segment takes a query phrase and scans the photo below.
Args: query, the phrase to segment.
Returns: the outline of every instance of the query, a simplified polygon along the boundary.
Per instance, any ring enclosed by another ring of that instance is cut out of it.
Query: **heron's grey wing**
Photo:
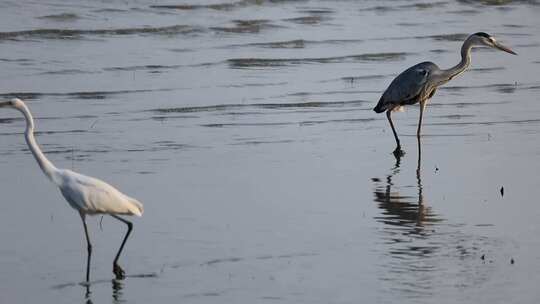
[[[422,62],[406,70],[397,76],[392,82],[381,98],[386,103],[398,105],[403,105],[418,103],[419,98],[426,90],[428,82],[429,76],[433,74],[438,68],[436,65],[430,62]]]

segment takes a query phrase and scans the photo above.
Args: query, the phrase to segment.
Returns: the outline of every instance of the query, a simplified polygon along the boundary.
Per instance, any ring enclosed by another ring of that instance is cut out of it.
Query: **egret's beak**
[[[494,47],[498,49],[514,55],[517,55],[517,53],[516,53],[509,48],[497,42],[495,42],[494,45]]]
[[[0,102],[0,108],[3,107],[11,106],[9,105],[12,104],[8,101],[4,102]]]

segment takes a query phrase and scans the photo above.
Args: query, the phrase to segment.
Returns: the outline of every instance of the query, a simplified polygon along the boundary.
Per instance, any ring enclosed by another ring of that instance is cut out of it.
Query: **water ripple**
[[[390,61],[403,60],[408,55],[412,53],[398,52],[392,53],[369,53],[357,55],[311,58],[244,58],[228,59],[227,61],[231,68],[255,68],[278,67],[294,65],[311,64],[339,63],[361,61]]]
[[[193,27],[188,25],[171,25],[173,26],[156,27],[152,27],[105,29],[62,29],[46,28],[20,31],[0,32],[0,40],[13,40],[29,38],[46,39],[80,39],[84,36],[101,35],[128,35],[143,34],[164,35],[187,34],[191,34],[201,32],[202,29]]]

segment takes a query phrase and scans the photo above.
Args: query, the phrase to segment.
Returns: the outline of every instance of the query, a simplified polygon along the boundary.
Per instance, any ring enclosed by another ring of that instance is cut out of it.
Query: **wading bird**
[[[86,215],[108,214],[127,225],[128,229],[113,262],[113,272],[117,279],[122,279],[126,276],[122,268],[118,264],[118,260],[120,255],[133,227],[132,223],[118,216],[119,215],[131,215],[142,216],[143,210],[143,205],[136,200],[122,193],[110,185],[98,179],[90,177],[65,169],[57,169],[43,154],[34,137],[34,122],[31,112],[22,100],[16,98],[5,102],[0,102],[0,107],[12,108],[19,111],[24,115],[26,122],[25,138],[29,148],[43,172],[59,189],[61,193],[72,208],[78,211],[82,220],[87,243],[87,264],[86,281],[89,281],[90,266],[92,247],[89,236],[86,221]]]
[[[473,46],[486,46],[504,51],[512,54],[517,55],[514,51],[496,41],[493,37],[483,32],[479,32],[469,36],[464,42],[461,48],[461,61],[455,66],[446,70],[442,70],[435,64],[431,62],[423,62],[409,68],[400,74],[394,79],[386,90],[373,110],[377,113],[381,113],[385,111],[396,141],[397,146],[393,153],[397,158],[405,153],[401,149],[400,142],[391,118],[391,112],[401,110],[403,106],[420,103],[420,112],[417,133],[417,138],[420,138],[422,120],[424,111],[428,100],[434,95],[437,88],[463,72],[467,69],[471,62],[470,52]]]

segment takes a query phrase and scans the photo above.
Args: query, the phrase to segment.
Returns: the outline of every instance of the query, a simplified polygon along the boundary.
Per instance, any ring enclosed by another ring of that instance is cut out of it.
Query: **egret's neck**
[[[458,64],[451,68],[443,71],[444,78],[443,79],[443,83],[447,82],[456,76],[460,74],[466,70],[469,66],[471,62],[471,55],[470,55],[472,47],[472,40],[468,39],[462,44],[461,50],[461,60]]]
[[[34,123],[32,115],[28,108],[25,105],[23,108],[19,109],[23,114],[26,120],[25,138],[29,148],[41,169],[48,178],[55,183],[59,184],[59,175],[57,174],[58,170],[45,156],[36,142],[34,135]]]

